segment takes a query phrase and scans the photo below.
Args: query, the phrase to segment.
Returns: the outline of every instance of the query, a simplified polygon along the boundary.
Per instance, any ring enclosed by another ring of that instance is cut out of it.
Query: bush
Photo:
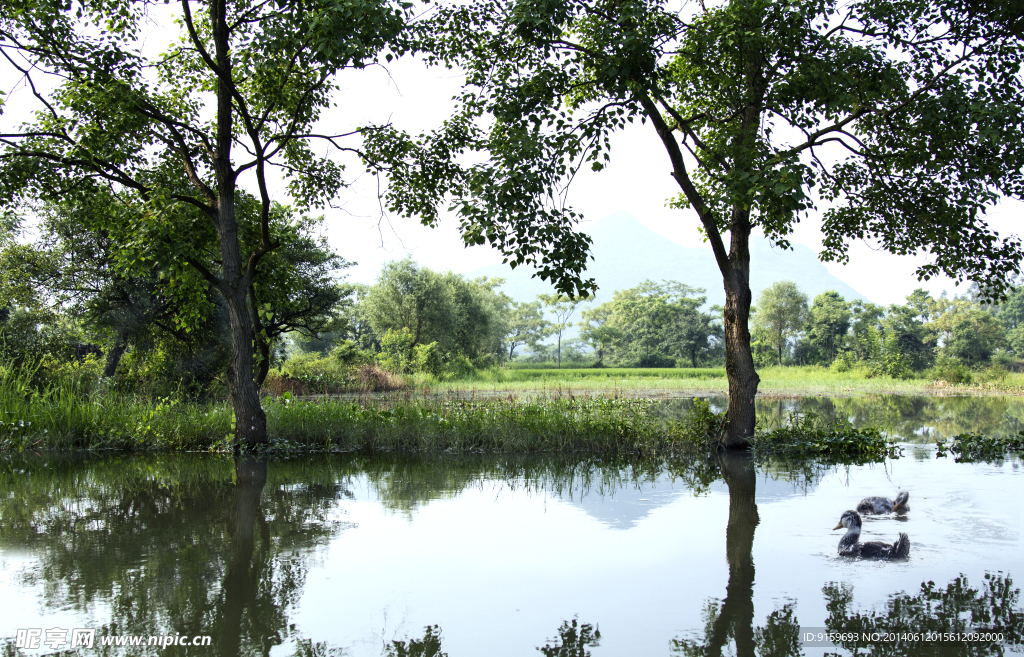
[[[375,356],[372,352],[362,349],[355,341],[345,339],[329,352],[329,357],[346,366],[354,366],[371,363]]]
[[[312,394],[329,394],[341,392],[347,389],[353,377],[352,367],[333,357],[324,358],[317,351],[293,356],[281,364],[279,371],[270,371],[264,386],[267,391],[278,395],[288,392],[299,395]]]
[[[973,380],[972,370],[965,364],[957,360],[942,356],[940,356],[933,367],[925,373],[928,379],[945,381],[950,384],[970,384]]]
[[[426,344],[420,344],[413,348],[412,360],[410,365],[413,372],[429,374],[437,377],[441,372],[443,366],[443,362],[438,347],[437,341]]]
[[[668,356],[658,353],[653,353],[645,356],[640,359],[637,365],[640,368],[674,368],[676,365],[676,360]]]
[[[377,364],[385,370],[399,374],[406,372],[408,368],[414,339],[411,332],[407,327],[399,330],[388,329],[380,339],[380,346],[381,350],[376,356]]]

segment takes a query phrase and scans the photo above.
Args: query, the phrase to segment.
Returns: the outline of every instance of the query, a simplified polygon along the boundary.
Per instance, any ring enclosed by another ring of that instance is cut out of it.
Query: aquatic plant
[[[964,433],[954,436],[951,443],[947,448],[945,441],[941,439],[936,441],[939,456],[945,456],[947,449],[954,454],[955,461],[960,462],[987,461],[1004,459],[1008,453],[1024,453],[1024,430],[1015,435],[1009,436],[991,436],[975,433]]]
[[[813,413],[791,414],[787,423],[777,429],[758,433],[752,442],[756,457],[811,458],[834,462],[876,462],[899,457],[902,450],[875,428],[856,428],[848,421],[842,418],[825,418]]]

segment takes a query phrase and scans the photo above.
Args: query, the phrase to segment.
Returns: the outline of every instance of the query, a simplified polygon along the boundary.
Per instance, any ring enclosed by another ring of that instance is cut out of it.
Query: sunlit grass
[[[677,396],[727,393],[728,385],[725,368],[600,368],[526,369],[494,368],[466,378],[444,381],[423,375],[409,377],[412,387],[420,393],[447,395],[487,394],[498,395],[503,393],[552,395],[573,393],[615,396]],[[954,385],[926,378],[899,379],[885,376],[872,376],[867,367],[841,372],[818,366],[772,366],[758,369],[760,394],[830,394],[837,395],[886,393],[907,394],[1004,392],[1017,393],[1024,392],[1024,373],[1005,372],[995,369],[977,371],[971,385]]]

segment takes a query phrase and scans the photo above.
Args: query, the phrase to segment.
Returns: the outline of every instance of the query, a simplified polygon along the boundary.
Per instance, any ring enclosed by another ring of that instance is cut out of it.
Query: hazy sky
[[[457,229],[457,220],[449,215],[436,230],[423,227],[416,221],[382,214],[378,198],[378,180],[359,174],[357,161],[348,166],[352,183],[335,202],[339,207],[325,210],[325,230],[330,242],[346,259],[360,263],[350,270],[350,281],[372,282],[382,262],[408,254],[427,267],[465,272],[502,261],[500,255],[486,247],[463,248]],[[621,211],[628,212],[658,233],[685,246],[701,246],[694,212],[666,209],[665,201],[680,191],[670,176],[669,161],[652,127],[637,124],[614,136],[611,165],[601,172],[582,171],[571,187],[568,202],[583,213],[585,223]],[[403,60],[388,66],[344,73],[338,80],[337,105],[324,116],[322,130],[340,134],[369,122],[379,123],[390,119],[397,126],[413,133],[438,126],[449,114],[461,80],[457,74],[441,69],[428,70],[415,60]],[[886,304],[900,302],[916,287],[925,287],[937,295],[944,289],[954,290],[953,281],[946,279],[920,283],[912,273],[924,257],[896,257],[880,251],[869,243],[854,243],[849,266],[828,264],[829,271],[875,302]],[[0,123],[5,132],[27,118],[33,104],[16,74],[0,68],[0,87],[9,95]],[[1002,234],[1014,233],[1024,203],[1006,201],[989,215]],[[821,240],[818,221],[813,216],[799,224],[792,240],[819,251]],[[166,44],[171,36],[160,24],[147,44]],[[287,201],[280,186],[275,184],[278,200]],[[242,186],[255,189],[252,179],[242,179]]]

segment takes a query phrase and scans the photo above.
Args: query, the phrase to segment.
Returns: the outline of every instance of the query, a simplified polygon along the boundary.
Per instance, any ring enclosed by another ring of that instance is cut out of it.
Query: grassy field
[[[411,382],[415,390],[432,395],[448,396],[522,394],[558,395],[565,394],[596,394],[627,397],[666,397],[726,393],[728,388],[725,368],[683,368],[661,369],[617,368],[510,369],[484,370],[473,377],[443,382],[429,377],[412,377]],[[896,379],[889,377],[870,377],[868,370],[853,370],[842,373],[815,366],[776,367],[760,368],[759,395],[778,395],[828,394],[835,395],[889,393],[906,394],[962,393],[1024,394],[1024,373],[1001,372],[979,373],[973,385],[951,385],[926,379]]]

